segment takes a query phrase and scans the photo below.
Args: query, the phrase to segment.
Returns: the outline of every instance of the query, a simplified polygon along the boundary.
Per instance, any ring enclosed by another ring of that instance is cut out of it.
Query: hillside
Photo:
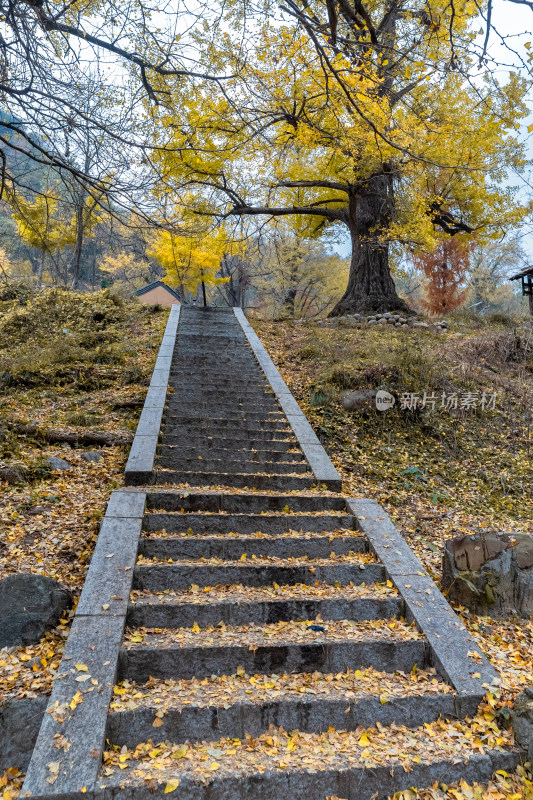
[[[79,597],[109,493],[123,484],[123,470],[168,312],[144,306],[135,301],[127,303],[105,291],[81,295],[53,289],[38,296],[22,289],[0,303],[0,569],[3,575],[21,571],[42,573],[65,584]],[[0,650],[0,701],[7,696],[30,696],[49,691],[69,628],[68,618],[36,645]],[[63,434],[87,438],[85,443],[52,443],[46,439]],[[48,462],[49,456],[64,459],[71,469],[53,470]],[[102,446],[86,442],[95,434],[108,434],[109,444]],[[87,463],[81,455],[89,450],[98,453],[99,460]]]
[[[351,321],[253,324],[343,477],[345,495],[375,497],[386,509],[437,582],[443,541],[455,535],[482,530],[532,531],[529,455],[533,344],[531,326],[501,317],[486,321],[457,317],[446,331],[386,327],[354,327]],[[0,301],[0,484],[0,568],[3,574],[19,571],[39,572],[60,580],[79,597],[109,493],[122,484],[124,465],[168,313],[121,300],[107,291],[82,295],[54,290],[36,296],[21,290]],[[486,737],[509,736],[509,710],[516,695],[532,681],[533,621],[512,618],[499,622],[456,609],[501,675],[501,690],[492,694],[477,719],[481,749]],[[0,649],[0,700],[38,696],[49,693],[70,626],[71,612],[38,645]],[[438,787],[423,792],[405,791],[395,800],[530,800],[533,796],[530,772],[521,767],[513,775],[497,774],[489,785]],[[340,403],[344,391],[382,389],[396,396],[396,405],[388,411],[345,411]],[[15,767],[0,777],[3,800],[15,800],[23,778]],[[401,409],[401,395],[424,396],[435,409]],[[61,471],[50,468],[49,457],[63,458],[71,468]],[[443,395],[450,406],[449,397],[457,396],[458,409],[441,408]],[[465,737],[469,727],[457,722],[455,737]],[[88,463],[82,454],[95,450],[101,459]],[[427,728],[429,737],[440,730],[439,723]],[[66,436],[79,441],[60,442]]]

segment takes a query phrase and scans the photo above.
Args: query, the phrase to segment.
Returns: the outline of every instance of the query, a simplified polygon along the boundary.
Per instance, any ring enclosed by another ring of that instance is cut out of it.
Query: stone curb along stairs
[[[141,764],[130,760],[123,770],[102,769],[104,750],[133,747],[149,740],[194,743],[265,734],[271,725],[316,735],[329,729],[355,731],[359,725],[404,725],[413,729],[442,717],[461,718],[474,712],[496,674],[381,507],[374,501],[341,497],[340,477],[241,310],[192,309],[172,307],[126,469],[127,488],[112,493],[22,791],[22,798],[162,798],[170,776],[164,770],[145,781]],[[459,760],[442,755],[405,771],[399,761],[371,768],[334,758],[319,770],[301,764],[287,769],[222,770],[205,778],[180,765],[172,796],[194,800],[275,800],[306,795],[311,800],[335,796],[355,800],[386,797],[401,789],[461,779],[486,781],[495,769],[514,767],[517,752],[465,752]],[[416,669],[436,668],[441,683],[428,695],[398,695],[385,704],[370,692],[355,700],[337,693],[279,695],[259,704],[236,696],[227,702],[181,703],[182,681],[218,680],[244,669],[251,676],[335,673],[373,668],[392,675]],[[159,707],[146,688],[142,707],[112,711],[110,704],[116,680],[140,686],[160,680],[178,686],[176,701],[167,705],[156,730],[152,724]],[[275,625],[298,624],[318,620],[317,633],[273,635]],[[403,616],[418,629],[404,639],[393,632]],[[213,590],[205,600],[190,591]],[[337,623],[346,626],[346,635],[336,635]],[[216,638],[219,624],[230,639]],[[323,593],[312,594],[316,584],[324,587]]]

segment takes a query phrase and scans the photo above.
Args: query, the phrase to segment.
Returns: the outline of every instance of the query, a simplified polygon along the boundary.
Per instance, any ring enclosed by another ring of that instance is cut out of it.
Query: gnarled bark
[[[394,202],[391,175],[384,174],[372,177],[367,183],[365,191],[351,191],[344,221],[349,227],[352,243],[352,253],[348,286],[342,298],[334,307],[329,316],[341,316],[345,314],[365,312],[366,313],[396,311],[406,314],[413,313],[404,300],[398,296],[389,266],[389,242],[380,240],[380,233],[386,230],[391,220]]]

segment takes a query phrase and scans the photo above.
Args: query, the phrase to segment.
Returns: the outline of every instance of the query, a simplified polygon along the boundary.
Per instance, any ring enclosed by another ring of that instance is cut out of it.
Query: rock
[[[49,465],[52,470],[61,471],[66,471],[71,469],[71,465],[65,460],[59,457],[52,456],[48,457],[47,461]]]
[[[373,319],[368,319],[368,324],[377,324],[377,320]]]
[[[11,485],[15,485],[24,482],[27,477],[27,472],[25,468],[21,466],[14,466],[0,467],[0,482],[6,482]]]
[[[499,617],[514,613],[527,617],[533,614],[533,537],[527,534],[484,533],[459,537],[446,541],[443,558],[443,572],[442,587],[447,591],[449,599],[465,606],[476,613]]]
[[[0,773],[15,766],[23,771],[27,769],[48,701],[46,695],[40,695],[39,697],[27,698],[10,697],[0,703]],[[10,796],[8,791],[3,796]]]
[[[375,404],[376,390],[361,390],[359,391],[353,391],[346,394],[341,398],[341,404],[344,409],[349,411],[360,410],[375,410]]]
[[[407,323],[407,319],[403,317],[399,317],[398,320],[401,324]]]
[[[44,506],[39,505],[35,505],[26,510],[25,514],[28,516],[35,516],[43,514],[46,510]]]
[[[0,618],[2,622],[0,629],[0,647],[11,646],[21,644],[25,645],[37,643],[45,633],[56,625],[60,617],[72,604],[72,594],[68,589],[49,577],[27,573],[18,573],[7,577],[0,581]]]
[[[387,323],[387,319],[385,318],[381,318],[378,320],[378,324],[386,325]]]
[[[524,691],[517,696],[512,713],[512,723],[516,742],[527,754],[528,760],[533,764],[533,687],[527,687]]]
[[[87,451],[82,453],[81,458],[87,462],[92,462],[96,463],[102,461],[102,454],[98,451]]]

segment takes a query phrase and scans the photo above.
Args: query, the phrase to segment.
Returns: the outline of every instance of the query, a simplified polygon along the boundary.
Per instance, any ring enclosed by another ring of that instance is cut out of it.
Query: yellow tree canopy
[[[231,244],[223,228],[217,230],[204,232],[196,235],[182,235],[163,230],[155,234],[148,254],[156,259],[163,268],[165,277],[170,283],[179,288],[183,300],[187,291],[194,293],[202,282],[209,287],[227,282],[228,278],[217,277],[220,267],[222,257],[231,248]]]
[[[13,209],[12,216],[16,224],[18,234],[25,244],[48,253],[75,244],[77,235],[77,219],[75,213],[68,217],[61,205],[61,199],[58,194],[48,192],[36,196],[34,200],[28,200],[19,193],[11,194],[10,201]],[[90,233],[102,219],[95,211],[96,200],[92,197],[88,197],[85,201],[82,213],[83,228],[85,233]]]
[[[347,4],[290,1],[287,6],[292,15],[280,19],[236,2],[230,3],[220,26],[211,25],[201,40],[206,69],[226,64],[233,77],[220,85],[205,81],[174,83],[170,102],[158,115],[171,147],[160,151],[159,160],[166,184],[171,192],[196,189],[195,210],[229,217],[251,215],[286,216],[302,234],[317,235],[330,225],[347,225],[353,244],[350,307],[355,310],[355,290],[377,307],[396,297],[387,259],[391,239],[413,248],[434,249],[441,235],[475,231],[478,241],[499,236],[526,214],[507,178],[525,167],[525,154],[514,133],[527,111],[523,100],[528,84],[514,73],[503,81],[476,67],[470,46],[476,35],[476,6],[468,0],[445,6],[436,0],[425,3],[376,0],[358,4],[350,19],[340,14]]]

